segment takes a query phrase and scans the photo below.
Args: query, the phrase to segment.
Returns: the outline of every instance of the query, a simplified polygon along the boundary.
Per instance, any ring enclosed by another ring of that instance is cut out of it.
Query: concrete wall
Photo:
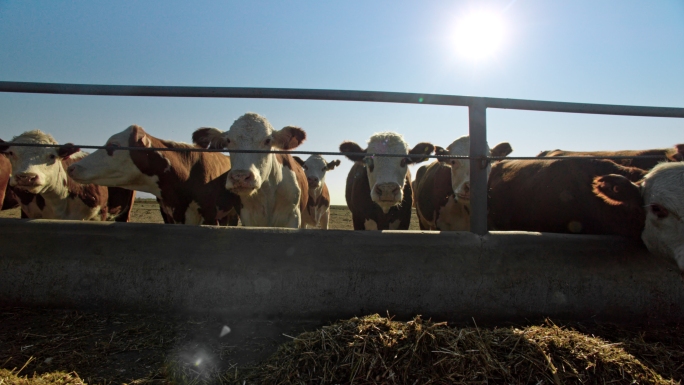
[[[545,317],[579,320],[589,318],[627,322],[684,320],[684,283],[674,263],[651,256],[640,243],[615,237],[520,233],[493,233],[481,238],[470,233],[366,232],[196,227],[176,225],[108,223],[2,219],[0,223],[0,303],[132,311],[211,312],[235,319],[274,320],[333,320],[377,312],[405,317],[420,314],[437,320],[470,321],[472,317],[481,322],[516,321]]]

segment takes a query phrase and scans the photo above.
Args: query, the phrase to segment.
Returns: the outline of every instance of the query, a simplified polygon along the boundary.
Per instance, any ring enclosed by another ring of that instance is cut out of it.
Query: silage
[[[270,358],[247,375],[245,383],[274,384],[480,384],[486,383],[504,384],[538,384],[597,383],[628,384],[638,383],[657,384],[669,384],[675,382],[664,378],[623,349],[621,343],[613,343],[566,328],[559,327],[548,321],[545,325],[522,328],[499,328],[487,329],[475,327],[453,328],[444,323],[434,323],[417,317],[406,323],[375,315],[340,322],[312,332],[303,333],[284,345]]]

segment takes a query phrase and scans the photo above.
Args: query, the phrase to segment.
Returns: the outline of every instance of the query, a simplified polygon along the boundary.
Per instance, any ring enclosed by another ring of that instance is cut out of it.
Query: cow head
[[[332,170],[340,164],[340,160],[335,160],[328,163],[321,155],[313,154],[305,161],[295,155],[294,159],[302,166],[305,172],[310,190],[319,189],[325,182],[325,176],[328,171]]]
[[[611,175],[594,178],[594,193],[608,203],[614,205],[623,205],[639,210],[645,210],[645,218],[644,229],[641,237],[650,252],[656,255],[673,258],[680,269],[684,272],[684,200],[680,197],[684,196],[684,163],[662,163],[653,168],[640,182],[633,183],[621,175]]]
[[[11,186],[35,194],[41,194],[49,190],[60,189],[66,185],[66,174],[61,161],[70,157],[83,157],[86,153],[81,153],[80,149],[69,143],[57,148],[13,146],[14,143],[46,144],[54,145],[58,144],[52,136],[36,129],[24,133],[16,137],[10,142],[0,141],[0,151],[6,155],[12,165],[12,174],[9,182]]]
[[[158,163],[162,157],[152,157],[152,151],[140,151],[120,150],[116,147],[133,147],[148,148],[152,146],[150,137],[141,126],[133,125],[123,131],[112,136],[108,139],[105,145],[109,149],[100,149],[94,152],[80,162],[70,165],[67,172],[77,182],[86,184],[91,183],[112,187],[121,187],[148,192],[157,195],[159,192],[157,182],[151,181],[154,177],[141,172],[141,167],[147,171],[154,162]],[[158,165],[162,170],[169,165],[167,163]],[[133,161],[133,156],[138,160],[140,167]]]
[[[453,158],[439,161],[449,164],[451,168],[451,176],[452,188],[455,196],[455,200],[465,203],[470,203],[470,159],[464,159]],[[469,136],[462,136],[449,145],[446,149],[438,146],[435,151],[435,155],[447,155],[468,156],[470,149],[470,140]],[[498,144],[492,149],[487,148],[487,156],[495,156],[502,157],[506,156],[512,152],[512,148],[508,142],[503,142]],[[492,168],[491,167],[488,163],[487,168],[487,176]]]
[[[373,135],[369,140],[367,149],[363,149],[357,144],[353,142],[343,142],[340,146],[340,152],[359,153],[364,153],[368,155],[346,155],[351,160],[357,162],[363,162],[367,171],[370,188],[371,199],[381,207],[384,213],[388,213],[391,207],[401,204],[403,197],[403,189],[408,171],[407,165],[427,160],[426,156],[434,152],[434,146],[429,143],[418,143],[413,149],[409,149],[408,144],[401,135],[390,132],[384,132]],[[374,157],[373,154],[405,154],[407,157]]]
[[[275,130],[266,118],[255,113],[247,113],[236,120],[228,131],[222,132],[214,128],[201,128],[193,133],[193,142],[201,147],[210,148],[226,148],[230,152],[232,168],[229,172],[225,187],[237,194],[247,196],[257,192],[276,166],[277,159],[275,155],[270,153],[243,153],[231,152],[231,150],[290,150],[299,146],[306,139],[306,133],[299,127],[287,126],[280,130]]]
[[[670,152],[672,153],[667,154],[668,161],[676,162],[680,161],[684,161],[684,144],[678,144],[674,146],[674,151]]]

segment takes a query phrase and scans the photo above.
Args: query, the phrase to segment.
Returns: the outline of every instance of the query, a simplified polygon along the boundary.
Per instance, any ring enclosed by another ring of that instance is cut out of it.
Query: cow
[[[414,202],[419,220],[421,230],[460,231],[470,231],[470,160],[455,158],[450,159],[442,158],[428,165],[422,167],[417,171],[414,186]],[[437,146],[435,151],[436,155],[453,155],[468,156],[470,148],[470,136],[464,136],[457,139],[445,149]],[[504,157],[512,152],[512,148],[508,142],[503,142],[488,150],[487,156]],[[492,168],[488,163],[487,172]]]
[[[189,151],[198,148],[194,145],[159,139],[149,134],[139,125],[132,125],[121,132],[110,137],[105,145],[106,149],[99,149],[80,162],[68,168],[69,176],[82,183],[95,183],[105,186],[125,188],[147,192],[154,195],[160,204],[165,223],[196,225],[238,225],[238,216],[239,198],[223,189],[227,173],[231,166],[230,158],[220,153]],[[140,150],[123,150],[116,147],[140,148]],[[168,150],[146,150],[146,148],[159,148]],[[177,148],[183,151],[172,151]]]
[[[2,210],[6,210],[15,208],[19,206],[19,201],[13,191],[9,185],[9,181],[11,173],[11,164],[5,155],[0,155],[0,202],[2,205]]]
[[[660,163],[649,171],[634,167],[623,166],[607,160],[579,160],[542,159],[531,161],[507,160],[494,165],[489,180],[489,227],[493,230],[513,230],[566,233],[617,235],[641,239],[653,254],[674,258],[680,269],[684,270],[684,199],[684,163]]]
[[[650,170],[659,163],[664,161],[673,162],[684,161],[684,144],[678,144],[671,148],[640,150],[601,151],[590,151],[584,152],[559,150],[545,151],[540,152],[537,157],[581,156],[618,157],[623,157],[628,156],[632,157],[645,156],[653,156],[653,158],[617,159],[612,161],[625,166],[636,167],[646,170]]]
[[[340,165],[340,160],[328,162],[320,155],[314,154],[305,161],[296,156],[293,157],[304,169],[309,189],[309,198],[306,207],[306,215],[303,216],[307,226],[314,227],[319,227],[322,229],[328,229],[330,213],[330,195],[325,180],[326,173],[331,170]]]
[[[85,220],[107,220],[128,221],[134,197],[134,191],[120,189],[111,191],[105,187],[91,184],[83,185],[76,182],[66,174],[66,168],[86,158],[88,154],[70,144],[66,144],[59,147],[39,147],[17,146],[12,144],[36,144],[59,145],[52,136],[39,130],[32,130],[15,137],[11,142],[0,141],[0,151],[8,158],[12,168],[12,174],[9,180],[14,199],[21,203],[22,217],[31,218]]]
[[[228,131],[223,132],[215,128],[205,127],[196,130],[192,137],[195,144],[205,148],[226,148],[230,153],[234,167],[228,173],[225,183],[225,188],[240,196],[240,218],[243,225],[254,227],[280,227],[297,228],[304,227],[303,216],[306,212],[306,205],[308,201],[308,183],[303,169],[290,154],[260,153],[255,152],[249,153],[235,151],[259,151],[290,150],[299,146],[306,138],[306,132],[298,127],[288,126],[276,131],[266,118],[255,113],[246,113],[233,122]]]
[[[432,144],[423,142],[418,144],[411,149],[401,134],[390,132],[375,133],[369,140],[367,149],[362,149],[356,142],[346,141],[339,146],[341,152],[350,153],[365,153],[358,155],[345,155],[351,160],[355,162],[347,176],[345,196],[347,204],[352,214],[353,226],[355,230],[407,230],[410,224],[412,205],[412,195],[411,176],[408,169],[408,165],[425,161],[435,148]],[[377,157],[373,154],[402,154],[406,157]]]

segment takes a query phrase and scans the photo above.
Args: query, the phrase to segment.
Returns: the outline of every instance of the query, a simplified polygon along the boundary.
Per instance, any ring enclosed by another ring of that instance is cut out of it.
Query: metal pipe
[[[684,108],[672,107],[658,107],[594,104],[499,98],[488,98],[454,95],[369,91],[308,89],[229,87],[194,87],[160,86],[110,85],[16,82],[0,81],[0,92],[88,95],[132,96],[173,97],[251,98],[285,99],[328,100],[442,105],[461,106],[471,106],[476,99],[483,100],[486,108],[511,109],[575,113],[662,117],[684,118]]]
[[[483,99],[480,98],[475,100],[469,108],[469,125],[470,147],[470,156],[475,159],[470,160],[470,199],[471,203],[470,222],[470,231],[478,235],[484,235],[488,233],[487,222],[487,162],[488,149],[486,137],[486,106]]]

